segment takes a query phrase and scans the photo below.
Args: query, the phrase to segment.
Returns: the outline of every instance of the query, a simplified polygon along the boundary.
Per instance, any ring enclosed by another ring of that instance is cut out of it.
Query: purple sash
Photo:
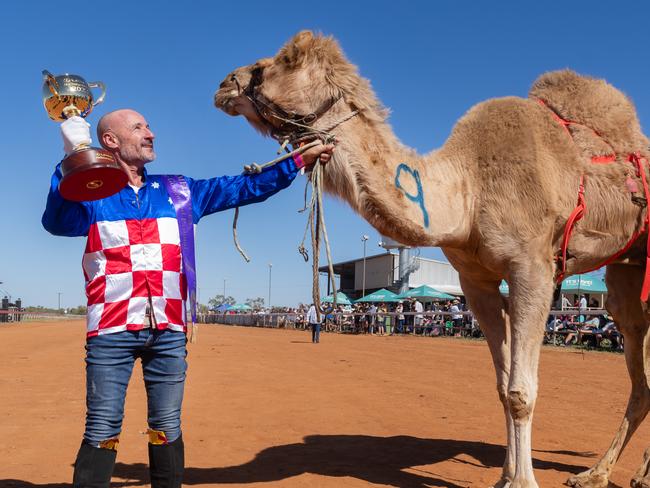
[[[196,285],[195,256],[193,214],[192,210],[190,190],[184,177],[180,175],[164,175],[162,179],[166,189],[173,203],[176,212],[179,229],[183,269],[187,282],[187,289],[190,302],[192,323],[196,323]]]

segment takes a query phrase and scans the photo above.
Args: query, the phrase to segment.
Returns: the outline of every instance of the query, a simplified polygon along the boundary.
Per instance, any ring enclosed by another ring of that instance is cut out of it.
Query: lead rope
[[[258,165],[257,163],[252,163],[249,165],[244,165],[244,174],[259,174],[266,168],[272,166],[298,154],[302,153],[308,149],[321,143],[321,140],[315,140],[283,155],[262,165]],[[247,263],[251,261],[250,257],[246,253],[241,246],[238,237],[237,230],[237,226],[239,215],[239,207],[236,207],[232,225],[233,233],[233,238],[236,249]],[[285,149],[286,143],[281,146],[281,150]]]
[[[247,254],[242,248],[239,242],[237,231],[237,225],[239,214],[239,207],[236,207],[232,226],[233,230],[233,237],[236,248],[240,254],[248,264],[251,260]]]
[[[322,195],[322,166],[318,157],[311,174],[312,194],[309,206],[310,211],[306,230],[298,250],[304,259],[308,262],[308,253],[304,245],[308,228],[311,229],[311,234],[313,258],[312,269],[313,276],[312,297],[317,313],[317,317],[320,322],[322,313],[328,313],[337,307],[337,292],[331,255],[331,251],[324,218]],[[301,144],[296,149],[262,165],[254,163],[244,166],[244,174],[259,174],[266,168],[274,165],[321,143],[328,144],[336,140],[330,132],[335,128],[356,116],[361,112],[357,110],[353,110],[340,119],[323,129],[316,128],[274,115],[279,119],[308,130],[302,133],[299,138],[283,137],[280,151],[285,150],[288,143],[295,145]],[[328,278],[331,282],[333,291],[332,307],[327,309],[321,309],[319,274],[318,270],[321,228],[325,242],[328,265]],[[250,262],[250,258],[240,245],[237,233],[237,225],[240,208],[236,207],[233,222],[233,237],[236,248],[246,262]],[[317,138],[309,143],[302,142],[313,137]],[[305,204],[307,193],[307,186],[305,192]],[[299,211],[304,213],[306,207]]]
[[[317,315],[317,319],[321,322],[321,314],[330,312],[337,307],[337,291],[333,268],[331,253],[323,209],[322,192],[322,165],[319,158],[315,164],[311,177],[312,193],[309,208],[309,212],[307,228],[310,229],[313,255],[312,260],[312,299],[316,309]],[[325,242],[327,260],[328,262],[328,278],[331,282],[333,293],[333,300],[331,308],[325,309],[321,308],[319,273],[320,241],[321,231]],[[300,254],[307,260],[308,256],[307,252],[304,246],[304,242],[307,232],[306,228],[303,240],[298,249]]]
[[[307,186],[305,190],[305,207],[298,212],[303,212],[309,208],[308,221],[303,238],[298,250],[304,259],[308,262],[309,256],[304,244],[307,234],[307,230],[311,229],[311,238],[313,258],[312,269],[313,278],[312,289],[312,298],[316,307],[318,321],[321,321],[321,314],[328,313],[337,306],[337,292],[330,246],[324,216],[322,194],[322,165],[319,158],[314,165],[310,180],[312,187],[311,199],[307,206]],[[318,266],[319,262],[321,229],[325,242],[328,265],[328,278],[331,282],[333,293],[333,301],[332,308],[325,309],[321,308],[319,275]],[[264,168],[274,165],[321,143],[319,138],[263,165],[252,164],[244,166],[245,174],[260,174]],[[238,251],[246,261],[250,263],[250,258],[240,245],[237,232],[237,225],[240,209],[236,207],[233,222],[233,237],[235,245]],[[332,138],[328,137],[325,143],[330,143]]]

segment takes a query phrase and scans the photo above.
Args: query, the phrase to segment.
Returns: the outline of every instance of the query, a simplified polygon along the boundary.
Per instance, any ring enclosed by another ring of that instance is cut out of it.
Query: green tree
[[[265,302],[263,297],[258,297],[256,298],[247,298],[245,303],[250,306],[253,310],[259,310],[263,308]]]
[[[87,307],[83,305],[79,305],[79,306],[72,308],[68,309],[68,313],[70,314],[77,315],[85,315],[87,312]]]
[[[223,297],[225,295],[219,294],[209,300],[208,303],[209,307],[213,309],[218,307],[225,303],[232,305],[236,304],[236,300],[231,296]]]
[[[63,314],[63,309],[60,310],[55,308],[51,308],[45,307],[41,305],[37,305],[35,306],[31,306],[25,307],[25,311],[35,313],[44,313]]]

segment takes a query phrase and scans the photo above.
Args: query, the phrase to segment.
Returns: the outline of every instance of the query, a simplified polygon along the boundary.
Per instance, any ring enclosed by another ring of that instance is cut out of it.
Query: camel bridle
[[[244,96],[250,100],[261,122],[267,126],[272,137],[282,143],[294,143],[317,137],[326,142],[333,139],[330,131],[359,113],[358,109],[354,110],[340,120],[325,129],[314,128],[313,124],[330,110],[337,102],[343,98],[343,94],[327,99],[315,110],[307,114],[301,114],[294,111],[286,110],[263,94],[260,88],[262,81],[262,67],[257,67],[252,70],[250,83],[243,90],[236,75],[232,74],[231,79],[237,86],[239,94]],[[280,121],[279,125],[274,124],[273,120]]]

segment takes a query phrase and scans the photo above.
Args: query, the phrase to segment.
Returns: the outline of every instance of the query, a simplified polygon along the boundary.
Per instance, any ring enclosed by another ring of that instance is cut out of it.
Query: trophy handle
[[[97,99],[92,102],[92,106],[94,107],[99,104],[101,104],[104,100],[106,93],[106,88],[103,82],[99,81],[95,81],[97,82],[91,82],[87,84],[91,88],[98,88],[102,91],[100,95]]]
[[[56,88],[58,84],[54,76],[47,70],[43,70],[42,73],[45,82],[48,86],[53,95],[58,96],[58,92]]]

